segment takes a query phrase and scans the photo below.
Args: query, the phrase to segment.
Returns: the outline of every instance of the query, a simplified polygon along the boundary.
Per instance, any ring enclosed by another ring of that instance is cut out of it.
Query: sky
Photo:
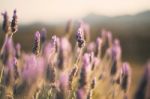
[[[12,15],[13,9],[17,9],[18,12],[19,22],[25,23],[32,22],[58,22],[63,20],[72,19],[76,18],[77,19],[85,16],[90,13],[95,13],[95,14],[111,16],[125,15],[127,14],[132,15],[143,11],[150,10],[150,0],[0,0],[0,12],[8,11],[8,13],[11,17]],[[0,18],[0,23],[2,20],[2,15]]]

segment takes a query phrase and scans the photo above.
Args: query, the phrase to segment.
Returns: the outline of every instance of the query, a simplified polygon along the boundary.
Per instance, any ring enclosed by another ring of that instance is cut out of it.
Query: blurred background
[[[31,49],[32,43],[28,43],[28,42],[32,42],[33,33],[38,30],[39,30],[44,27],[46,28],[48,32],[48,36],[52,36],[50,35],[55,34],[63,35],[63,34],[65,30],[65,26],[68,20],[72,19],[74,23],[78,23],[78,20],[82,19],[87,23],[89,24],[91,28],[92,40],[94,40],[96,36],[100,35],[101,30],[104,28],[111,31],[115,37],[119,37],[121,39],[121,43],[123,48],[123,58],[125,59],[139,61],[137,62],[142,63],[146,61],[150,56],[150,0],[121,0],[123,1],[117,0],[93,0],[95,1],[89,0],[1,0],[0,7],[0,12],[8,11],[8,15],[12,16],[13,10],[17,8],[18,14],[19,30],[16,34],[15,41],[23,43],[22,47],[27,51]],[[0,36],[0,44],[2,44],[2,36]],[[1,24],[2,22],[2,17],[1,15],[0,22]]]
[[[135,84],[138,80],[139,75],[141,75],[142,71],[142,67],[150,57],[150,0],[0,0],[0,12],[8,11],[9,17],[12,16],[14,9],[17,9],[19,26],[19,31],[15,34],[14,38],[15,42],[20,42],[24,51],[28,52],[32,50],[33,35],[37,30],[41,30],[43,27],[47,29],[48,35],[48,40],[54,34],[61,36],[65,35],[65,30],[67,22],[71,19],[73,23],[73,31],[75,34],[78,21],[82,19],[82,20],[90,25],[91,31],[91,37],[94,41],[96,37],[100,35],[102,29],[110,30],[113,34],[114,37],[120,39],[123,52],[123,60],[131,62],[133,68],[136,72],[133,71],[133,81]],[[1,29],[0,30],[0,47],[3,43],[4,35]],[[74,42],[74,34],[72,34],[71,42]],[[2,15],[0,18],[0,28],[2,23]],[[10,21],[12,18],[10,17]]]
[[[39,30],[44,27],[47,29],[48,33],[48,39],[53,34],[63,35],[67,21],[72,18],[74,24],[78,22],[78,20],[82,19],[87,23],[89,24],[91,28],[92,40],[94,40],[96,36],[100,35],[101,30],[104,28],[111,31],[115,37],[119,37],[121,39],[121,43],[123,48],[123,57],[124,59],[133,60],[140,63],[145,63],[150,56],[150,1],[148,0],[93,0],[39,0],[1,0],[0,7],[0,12],[8,11],[9,16],[11,16],[12,16],[14,8],[15,9],[17,9],[18,13],[19,30],[17,34],[16,32],[15,39],[16,42],[20,42],[23,44],[22,46],[24,50],[29,51],[32,49],[32,43],[27,43],[33,41],[33,33],[38,30]],[[2,37],[1,35],[0,38],[0,45],[2,45]],[[2,23],[2,15],[0,18],[0,23]],[[2,36],[2,31],[1,30],[1,34]],[[12,18],[10,17],[10,21]]]

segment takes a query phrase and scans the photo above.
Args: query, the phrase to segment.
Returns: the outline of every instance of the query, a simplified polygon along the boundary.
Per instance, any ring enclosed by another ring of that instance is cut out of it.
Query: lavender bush
[[[18,29],[17,18],[17,12],[18,11],[14,10],[14,14],[10,22],[7,12],[2,13],[3,19],[4,19],[2,28],[5,35],[5,39],[2,47],[0,50],[0,58],[1,56],[0,65],[0,99],[128,99],[129,90],[131,81],[131,68],[128,62],[122,62],[122,51],[119,39],[116,38],[114,39],[111,32],[106,30],[102,30],[101,36],[97,37],[95,41],[90,41],[90,28],[88,24],[80,21],[80,25],[76,33],[76,44],[74,48],[69,40],[70,36],[72,32],[72,24],[70,19],[66,27],[66,35],[62,37],[52,36],[51,40],[46,40],[46,29],[43,28],[41,31],[36,32],[33,38],[33,48],[32,53],[26,53],[22,52],[21,45],[18,43],[14,45],[13,40],[14,36]]]

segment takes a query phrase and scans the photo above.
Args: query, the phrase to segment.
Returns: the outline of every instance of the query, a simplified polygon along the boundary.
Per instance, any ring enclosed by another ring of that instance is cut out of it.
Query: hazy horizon
[[[150,1],[148,0],[126,0],[122,1],[118,0],[93,0],[95,1],[89,0],[60,0],[35,0],[1,0],[0,7],[0,12],[8,11],[8,13],[11,19],[13,9],[17,9],[20,23],[37,22],[57,22],[66,20],[71,18],[76,19],[81,18],[89,14],[90,13],[92,13],[100,15],[113,16],[132,15],[145,11],[150,10]],[[2,16],[0,19],[0,23],[2,20]]]

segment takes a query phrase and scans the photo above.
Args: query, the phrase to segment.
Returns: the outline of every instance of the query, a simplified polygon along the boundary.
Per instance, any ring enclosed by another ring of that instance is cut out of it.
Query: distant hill
[[[95,36],[94,38],[99,35],[100,31],[103,28],[105,28],[113,32],[116,38],[117,37],[121,38],[121,41],[124,52],[124,56],[127,58],[132,60],[133,59],[141,61],[146,61],[149,57],[150,59],[150,11],[144,11],[146,12],[142,12],[135,15],[128,15],[113,17],[101,16],[103,15],[90,14],[83,18],[83,20],[91,25],[91,29],[92,33],[98,34],[93,36]]]
[[[140,35],[148,35],[150,34],[146,32],[150,32],[150,11],[144,11],[146,12],[142,12],[135,15],[127,15],[114,17],[110,17],[99,15],[94,14],[92,13],[83,18],[83,20],[90,24],[92,26],[90,27],[95,27],[94,30],[97,31],[102,28],[104,28],[112,30],[118,33],[129,34],[135,34],[133,33]]]

